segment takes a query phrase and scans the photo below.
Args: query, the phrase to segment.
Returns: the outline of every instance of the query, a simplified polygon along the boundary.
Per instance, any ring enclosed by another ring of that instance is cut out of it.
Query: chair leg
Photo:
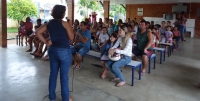
[[[132,67],[132,86],[134,86],[134,67]]]
[[[151,67],[150,69],[151,65],[151,59],[149,57],[149,61],[148,72],[150,75],[150,71]]]
[[[157,67],[155,66],[156,64],[156,56],[154,59],[154,69]]]
[[[160,64],[162,64],[162,51],[160,51]]]
[[[18,35],[16,35],[16,45],[18,45]]]
[[[139,80],[141,80],[141,75],[142,69],[142,65],[140,65],[139,68]]]
[[[167,51],[164,51],[164,62],[165,60],[165,52]]]
[[[170,48],[168,46],[168,58],[170,55]]]
[[[21,44],[20,39],[20,35],[18,41],[19,39],[19,45],[20,47],[20,42]]]

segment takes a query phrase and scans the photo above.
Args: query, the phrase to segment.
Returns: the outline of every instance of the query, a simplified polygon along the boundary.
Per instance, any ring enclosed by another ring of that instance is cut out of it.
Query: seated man
[[[147,25],[147,24],[145,20],[142,20],[140,23],[140,31],[137,32],[137,47],[133,49],[133,59],[136,56],[142,56],[142,70],[141,74],[144,75],[146,71],[146,68],[148,64],[148,59],[153,53],[152,42],[153,44],[153,37],[151,32],[149,30],[148,32]]]
[[[75,40],[75,45],[71,47],[71,51],[73,55],[72,58],[74,63],[73,68],[76,68],[74,69],[79,70],[81,68],[82,56],[86,54],[90,49],[91,35],[90,31],[86,29],[87,23],[86,24],[83,20],[83,22],[81,22],[80,26],[80,30],[77,31],[76,36],[74,42]]]
[[[35,39],[35,33],[33,32],[29,37],[29,38],[28,42],[30,46],[30,50],[29,48],[26,52],[31,52],[33,48],[32,44],[34,39]],[[34,27],[36,31],[42,24],[41,23],[41,19],[37,19],[37,25]]]

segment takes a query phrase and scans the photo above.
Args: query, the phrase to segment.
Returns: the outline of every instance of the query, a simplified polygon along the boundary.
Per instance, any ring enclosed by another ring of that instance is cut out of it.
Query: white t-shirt
[[[108,34],[104,34],[102,32],[99,36],[100,42],[103,43],[108,40],[109,40],[109,38]]]
[[[101,34],[103,32],[98,30],[96,34],[97,36]]]

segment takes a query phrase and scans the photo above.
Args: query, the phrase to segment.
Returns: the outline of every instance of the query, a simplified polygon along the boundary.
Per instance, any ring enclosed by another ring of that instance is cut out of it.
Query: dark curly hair
[[[54,19],[63,19],[64,15],[66,11],[66,7],[62,5],[55,5],[52,10],[52,13],[51,14]]]

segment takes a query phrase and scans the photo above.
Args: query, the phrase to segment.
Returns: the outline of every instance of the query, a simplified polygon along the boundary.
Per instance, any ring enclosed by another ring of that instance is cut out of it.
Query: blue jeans
[[[73,55],[76,53],[79,53],[77,54],[81,55],[82,58],[87,52],[89,52],[90,49],[86,48],[88,47],[76,46],[71,46],[70,48]]]
[[[123,56],[120,60],[116,61],[113,61],[109,60],[106,62],[106,66],[113,74],[116,78],[120,78],[120,81],[125,82],[124,76],[123,75],[120,69],[120,67],[124,66],[125,65],[126,65],[131,62],[132,58],[129,56]]]
[[[181,41],[184,41],[184,30],[185,26],[181,25],[179,25],[179,29],[181,37]]]
[[[72,54],[70,49],[62,48],[49,47],[48,52],[50,63],[50,69],[49,86],[49,99],[51,100],[55,100],[56,98],[56,93],[55,93],[57,81],[57,76],[60,69],[60,77],[61,87],[61,91],[62,101],[69,101],[69,87],[68,78],[69,78],[68,74],[72,58]]]

